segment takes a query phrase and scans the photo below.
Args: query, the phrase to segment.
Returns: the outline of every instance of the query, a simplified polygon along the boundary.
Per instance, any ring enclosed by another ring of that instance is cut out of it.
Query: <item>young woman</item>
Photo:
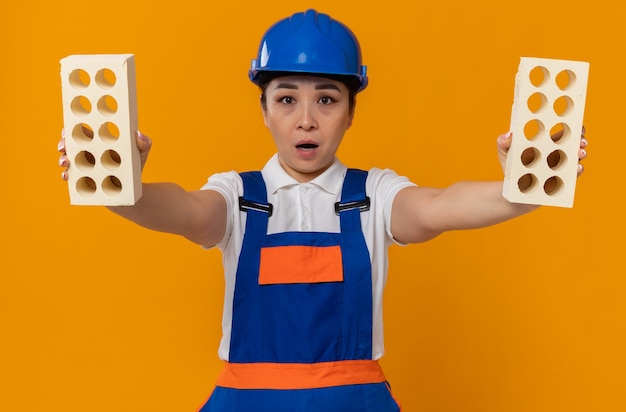
[[[356,95],[367,87],[366,67],[362,65],[358,40],[345,25],[311,9],[277,22],[264,35],[249,78],[262,89],[261,111],[278,151],[259,172],[213,174],[202,189],[189,192],[172,183],[143,183],[143,197],[132,207],[110,207],[112,211],[147,228],[177,234],[205,247],[217,247],[223,252],[226,283],[222,338],[218,355],[226,363],[213,392],[201,412],[228,411],[279,412],[283,411],[370,412],[400,411],[377,360],[383,355],[382,296],[387,274],[387,249],[391,245],[426,241],[447,230],[469,229],[492,225],[534,210],[536,206],[510,203],[502,197],[502,182],[461,182],[443,189],[422,187],[388,169],[355,170],[345,167],[335,155],[354,117]],[[510,133],[497,138],[500,161],[504,165],[511,138]],[[138,131],[137,142],[144,164],[152,141]],[[61,143],[61,166],[70,166]],[[579,158],[585,158],[586,140],[582,137]]]

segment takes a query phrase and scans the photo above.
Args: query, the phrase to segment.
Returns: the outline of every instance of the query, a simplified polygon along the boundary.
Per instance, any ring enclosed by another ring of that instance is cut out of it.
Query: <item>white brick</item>
[[[61,60],[61,67],[63,114],[67,155],[70,161],[68,172],[68,185],[71,205],[133,205],[141,196],[141,168],[139,151],[136,146],[135,135],[138,126],[137,111],[134,56],[130,54],[95,54],[93,55],[71,55]],[[82,133],[85,127],[94,133]]]
[[[510,125],[513,137],[506,163],[503,196],[511,202],[566,207],[573,207],[578,165],[578,153],[583,122],[589,66],[587,62],[522,57],[520,63],[515,84],[515,92]],[[564,130],[563,138],[555,142],[551,136],[551,132]],[[523,153],[534,153],[534,161],[527,164],[522,159]],[[524,182],[532,181],[528,188]]]

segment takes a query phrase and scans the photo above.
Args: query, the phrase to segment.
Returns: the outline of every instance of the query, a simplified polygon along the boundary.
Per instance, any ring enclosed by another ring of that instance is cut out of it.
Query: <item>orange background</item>
[[[387,354],[382,365],[405,411],[626,411],[625,241],[623,161],[626,145],[622,129],[626,90],[625,13],[610,1],[397,1],[363,2],[324,0],[130,2],[47,1],[4,1],[0,7],[0,110],[3,148],[0,301],[0,411],[194,411],[208,396],[221,363],[217,360],[223,285],[219,251],[205,251],[181,238],[144,230],[98,207],[70,206],[66,184],[61,181],[55,148],[63,125],[58,60],[73,53],[135,53],[140,127],[155,143],[144,177],[149,181],[172,180],[189,189],[199,188],[214,171],[260,169],[274,148],[261,119],[256,88],[246,79],[247,70],[263,31],[277,19],[312,6],[345,22],[360,36],[371,85],[359,98],[356,121],[338,154],[350,167],[391,167],[420,184],[442,186],[461,179],[498,179],[501,175],[495,149],[495,137],[508,129],[515,76],[520,56],[583,60],[591,63],[585,122],[590,147],[573,209],[548,208],[490,229],[445,234],[426,244],[392,249],[385,310]]]

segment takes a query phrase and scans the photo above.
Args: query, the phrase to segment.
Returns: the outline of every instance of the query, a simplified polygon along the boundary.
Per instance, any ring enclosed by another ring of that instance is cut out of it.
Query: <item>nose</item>
[[[300,106],[300,111],[298,119],[298,128],[306,131],[315,129],[318,127],[317,116],[315,112],[315,104],[305,103]]]

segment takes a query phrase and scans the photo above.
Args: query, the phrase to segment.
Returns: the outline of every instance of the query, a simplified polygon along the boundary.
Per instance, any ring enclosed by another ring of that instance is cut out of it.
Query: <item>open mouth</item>
[[[309,150],[317,148],[318,146],[317,144],[309,143],[304,143],[296,146],[296,148],[301,149]]]

